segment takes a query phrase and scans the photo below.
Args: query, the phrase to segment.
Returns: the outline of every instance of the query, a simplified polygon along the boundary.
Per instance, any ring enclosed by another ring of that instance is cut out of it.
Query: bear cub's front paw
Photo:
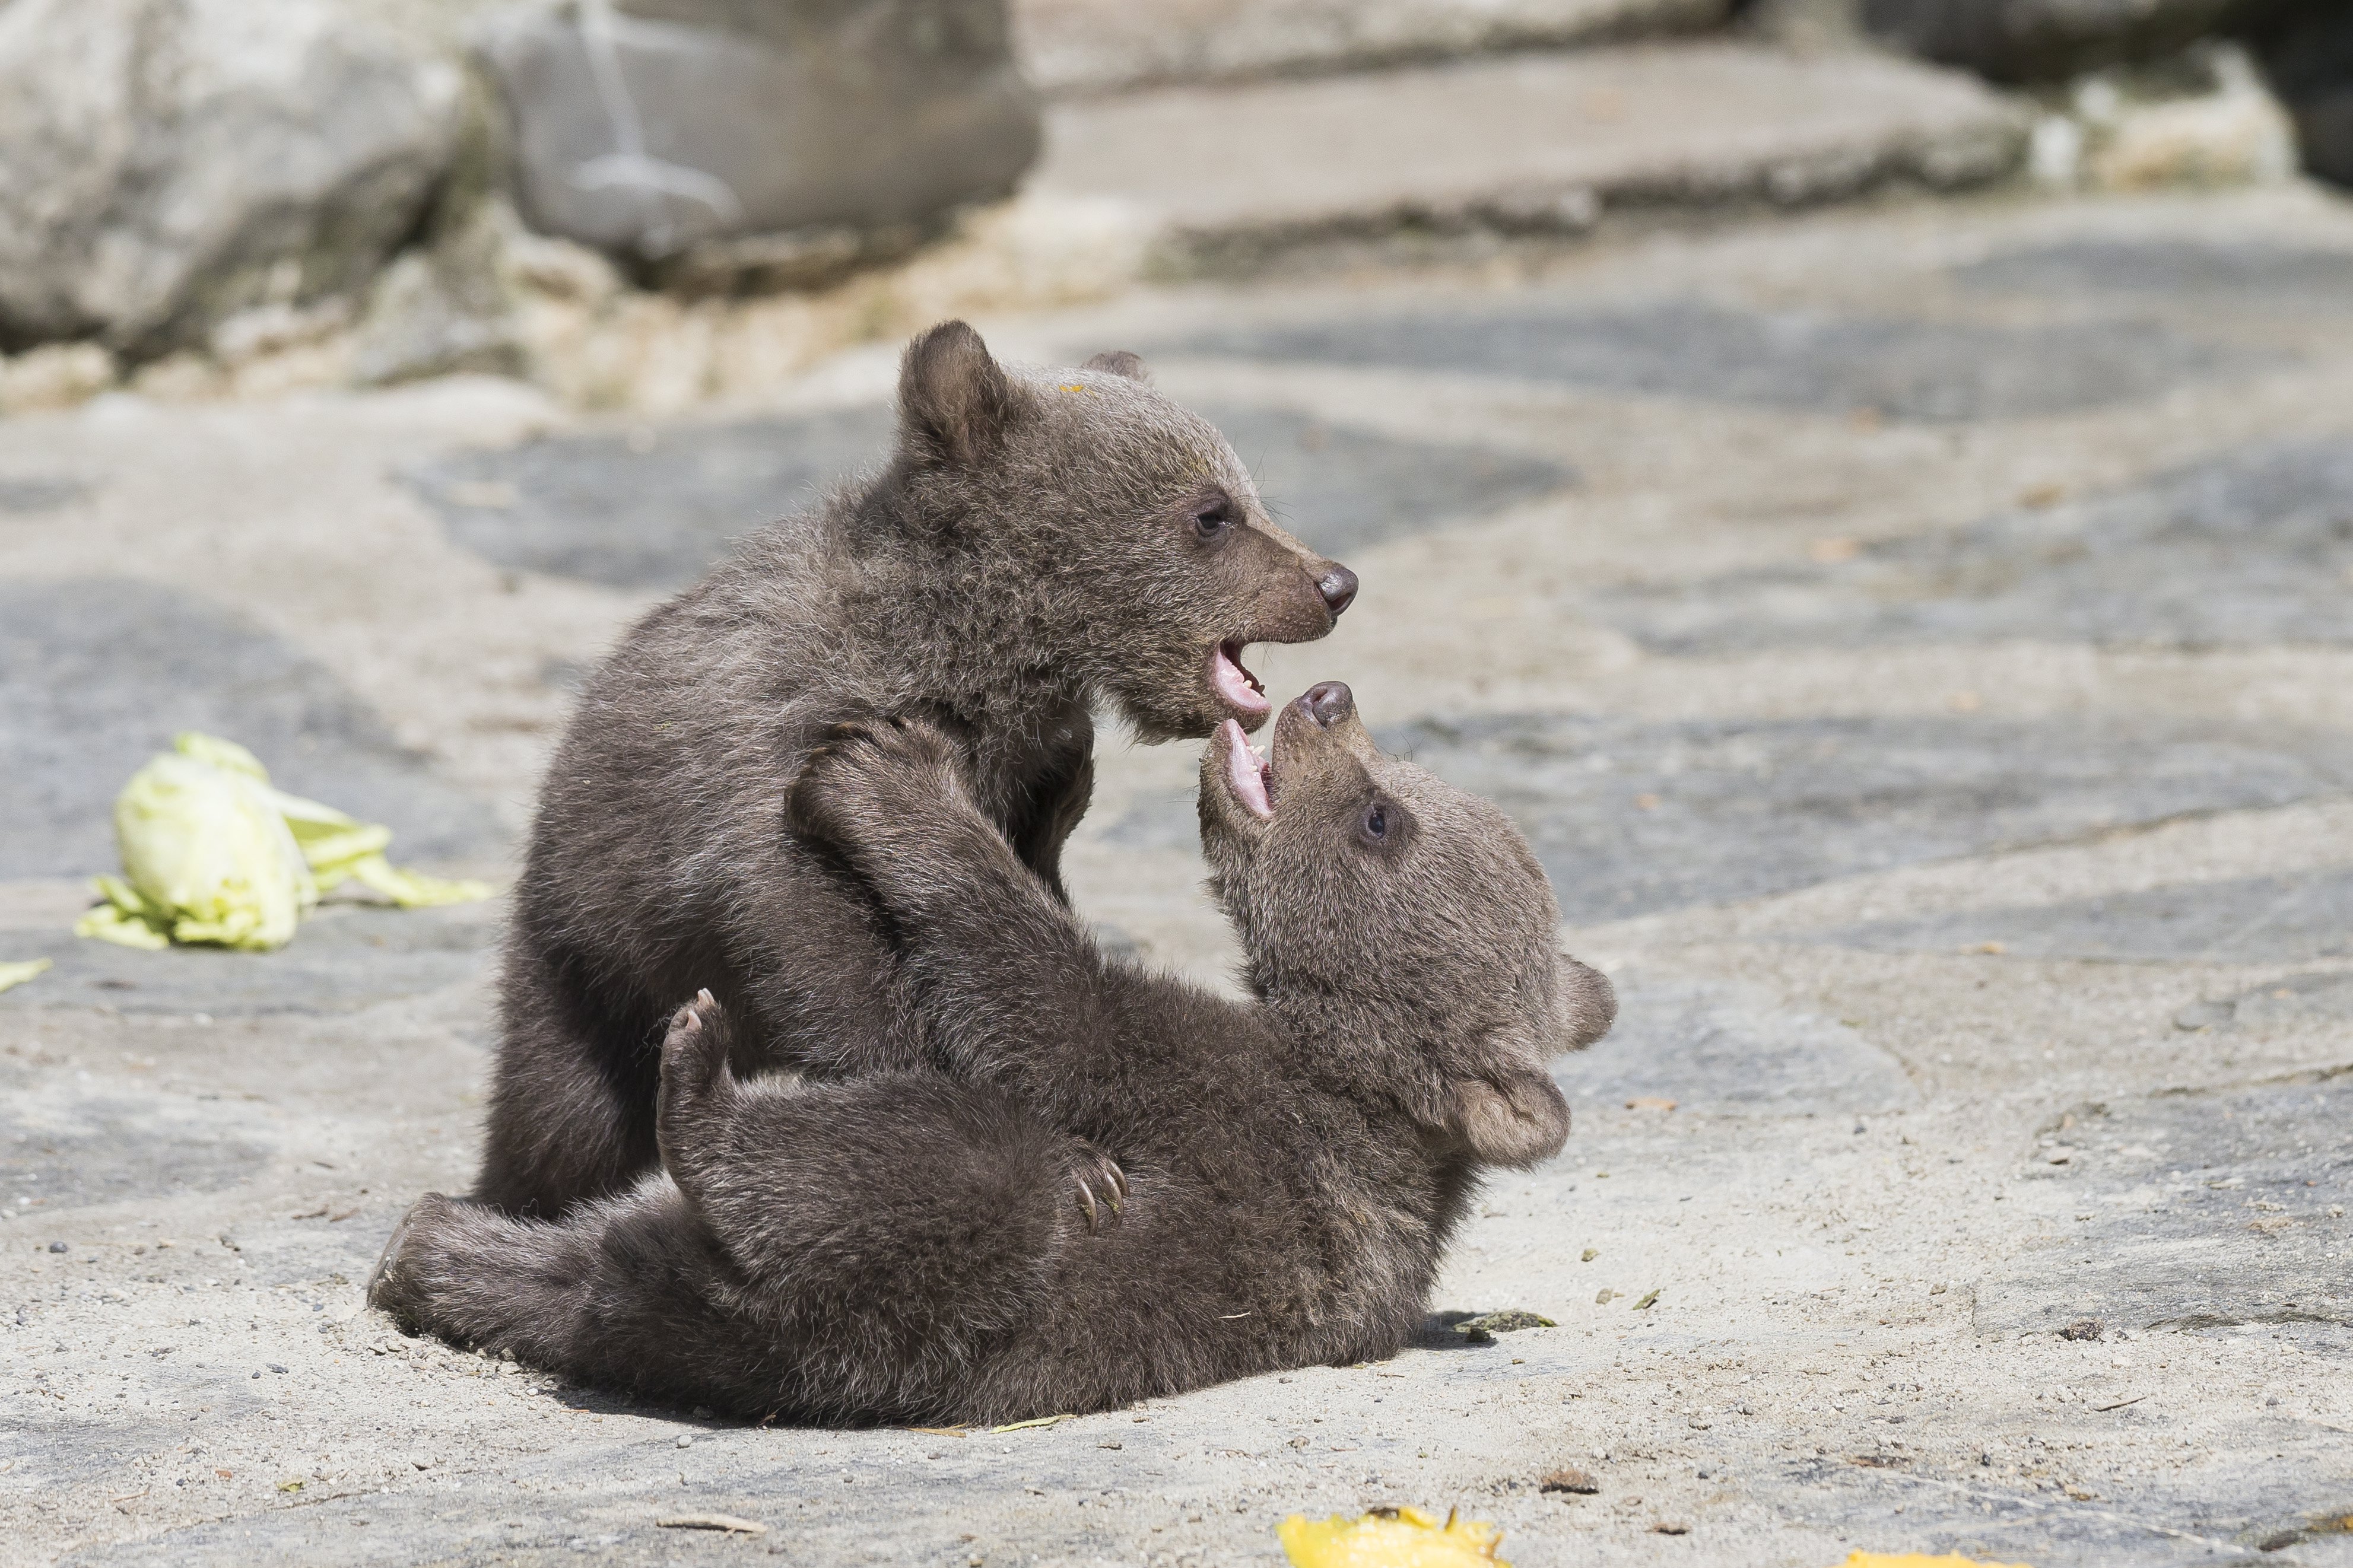
[[[1115,1225],[1128,1195],[1128,1183],[1124,1172],[1112,1157],[1083,1139],[1077,1141],[1072,1175],[1077,1203],[1090,1234]]]
[[[937,728],[921,720],[881,719],[836,724],[808,758],[787,799],[790,824],[803,837],[852,846],[905,826],[916,815],[949,803],[968,800],[956,744]]]
[[[731,1036],[727,1016],[707,987],[673,1014],[662,1044],[660,1075],[665,1089],[706,1090],[712,1080],[724,1071],[730,1056]]]

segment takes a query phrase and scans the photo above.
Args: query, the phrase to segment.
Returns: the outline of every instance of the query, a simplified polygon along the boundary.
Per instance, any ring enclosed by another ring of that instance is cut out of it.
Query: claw
[[[1085,1140],[1078,1140],[1079,1171],[1072,1176],[1079,1191],[1080,1206],[1086,1214],[1091,1233],[1118,1221],[1129,1193],[1127,1178],[1116,1161]]]

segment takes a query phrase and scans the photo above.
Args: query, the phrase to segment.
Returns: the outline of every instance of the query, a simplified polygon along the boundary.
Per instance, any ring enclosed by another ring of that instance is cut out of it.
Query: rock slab
[[[14,761],[0,781],[0,878],[93,875],[118,868],[110,803],[132,773],[183,729],[225,735],[254,749],[279,786],[394,827],[397,857],[427,861],[494,852],[501,842],[491,807],[433,776],[423,759],[400,746],[385,722],[320,663],[281,639],[194,596],[132,579],[94,577],[0,585],[0,746]]]
[[[1560,47],[1698,29],[1721,23],[1733,8],[1727,0],[1173,0],[1141,6],[1129,0],[1018,0],[1013,13],[1024,60],[1032,80],[1051,95],[1103,92],[1155,83],[1324,72],[1535,47]]]
[[[441,517],[459,544],[502,566],[630,588],[676,589],[696,581],[743,532],[806,508],[828,487],[885,460],[894,426],[891,410],[880,405],[672,428],[649,443],[605,434],[552,437],[501,450],[464,450],[401,476]],[[1252,465],[1264,499],[1286,525],[1322,551],[1341,555],[1458,517],[1477,515],[1572,485],[1577,476],[1564,465],[1475,447],[1409,440],[1273,408],[1213,405],[1202,410]],[[1188,795],[1180,843],[1193,842]]]
[[[0,10],[0,347],[91,336],[134,358],[196,342],[212,325],[244,308],[346,293],[366,279],[412,227],[455,148],[461,112],[461,76],[456,65],[322,0],[20,0]]]
[[[1606,311],[1520,307],[1361,316],[1197,335],[1184,349],[1252,359],[1433,369],[1724,403],[1872,414],[1884,418],[1946,423],[2067,413],[2157,395],[2191,377],[2265,363],[2262,356],[2221,352],[2147,321],[2070,322],[2026,330],[1785,311],[1735,310],[1692,301],[1670,301]]]
[[[2338,1071],[2230,1089],[2160,1095],[2084,1108],[2041,1139],[2013,1189],[2028,1215],[2044,1223],[2046,1238],[2020,1251],[2014,1270],[1982,1288],[1975,1312],[1978,1331],[1994,1334],[2052,1332],[2087,1317],[2133,1331],[2290,1322],[2353,1323],[2353,1299],[2340,1258],[2348,1230],[2344,1205],[2353,1176],[2353,1152],[2336,1133],[2353,1089],[2353,1076]]]
[[[1893,717],[1651,722],[1529,712],[1422,719],[1382,732],[1381,742],[1510,811],[1551,877],[1569,924],[1588,924],[1684,906],[1753,899],[1903,865],[2045,844],[2194,813],[2258,809],[2337,794],[2353,784],[2353,747],[2334,731],[2113,717],[2096,721]]]
[[[926,224],[956,205],[1006,195],[1036,153],[1039,131],[1034,99],[1014,66],[1002,0],[878,0],[823,7],[756,5],[735,0],[636,0],[626,12],[603,3],[512,14],[491,24],[481,47],[508,108],[521,204],[534,226],[645,262],[676,258],[699,244],[765,235],[872,230]]]
[[[2311,174],[2343,185],[2353,185],[2353,11],[2331,0],[2306,0],[2300,5],[2291,5],[2257,35],[2256,41],[2272,89],[2279,95],[2294,123],[2303,166]]]
[[[1616,209],[1815,203],[1907,179],[1940,189],[1986,181],[2014,168],[2024,150],[2025,123],[2017,108],[1968,79],[1868,55],[1802,57],[1740,44],[1710,42],[1535,55],[1312,81],[1165,89],[1055,108],[1035,186],[1049,195],[1132,203],[1154,232],[1161,261],[1180,269],[1247,262],[1303,241],[1383,237],[1403,226],[1574,233]]]
[[[1866,27],[1879,37],[1934,60],[1975,69],[2001,81],[2057,80],[2106,64],[2167,54],[2213,30],[2246,8],[2240,0],[1862,0],[1862,16]]]

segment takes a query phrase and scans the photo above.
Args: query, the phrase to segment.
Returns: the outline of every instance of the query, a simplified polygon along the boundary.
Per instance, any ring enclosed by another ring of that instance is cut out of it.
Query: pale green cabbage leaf
[[[393,835],[387,827],[361,822],[334,808],[274,790],[259,760],[234,742],[187,731],[133,776],[115,800],[114,826],[124,874],[96,879],[101,900],[76,924],[77,934],[146,950],[183,942],[264,952],[285,945],[322,893],[354,879],[405,908],[487,899],[491,889],[482,882],[438,879],[394,868],[384,855]]]

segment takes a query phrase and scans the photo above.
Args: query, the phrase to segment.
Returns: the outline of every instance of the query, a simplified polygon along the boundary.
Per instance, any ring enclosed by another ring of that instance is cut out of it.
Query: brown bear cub
[[[1100,952],[1044,878],[1008,843],[953,738],[917,721],[847,727],[814,756],[791,796],[798,833],[831,847],[900,935],[909,992],[948,1070],[838,1079],[736,1076],[734,1010],[705,995],[676,1013],[663,1048],[659,1129],[663,1173],[553,1223],[432,1195],[403,1220],[370,1284],[370,1299],[411,1326],[603,1385],[797,1424],[998,1422],[1103,1408],[1267,1370],[1391,1355],[1419,1328],[1441,1251],[1484,1166],[1533,1164],[1560,1149],[1569,1116],[1546,1063],[1601,1036],[1615,1009],[1607,981],[1555,952],[1556,906],[1543,871],[1500,811],[1374,749],[1343,685],[1325,683],[1282,710],[1267,763],[1227,723],[1204,761],[1199,814],[1215,889],[1243,942],[1250,1000],[1235,1003]]]
[[[1205,735],[1228,718],[1255,728],[1271,707],[1239,659],[1245,644],[1320,638],[1354,595],[1354,574],[1308,552],[1271,521],[1241,464],[1214,427],[1152,391],[1134,355],[1105,354],[1081,370],[1028,371],[999,364],[970,327],[951,321],[917,337],[902,358],[896,450],[880,473],[744,540],[709,576],[640,621],[591,684],[549,769],[517,895],[501,990],[501,1034],[476,1198],[511,1213],[553,1216],[585,1199],[623,1189],[656,1163],[654,1111],[662,1033],[678,999],[707,986],[725,1010],[735,1070],[796,1069],[824,1077],[916,1069],[932,1060],[891,919],[871,905],[836,852],[804,842],[785,812],[785,791],[831,725],[885,713],[920,718],[949,739],[975,805],[1057,897],[1059,850],[1091,793],[1093,705],[1113,707],[1147,740]]]

